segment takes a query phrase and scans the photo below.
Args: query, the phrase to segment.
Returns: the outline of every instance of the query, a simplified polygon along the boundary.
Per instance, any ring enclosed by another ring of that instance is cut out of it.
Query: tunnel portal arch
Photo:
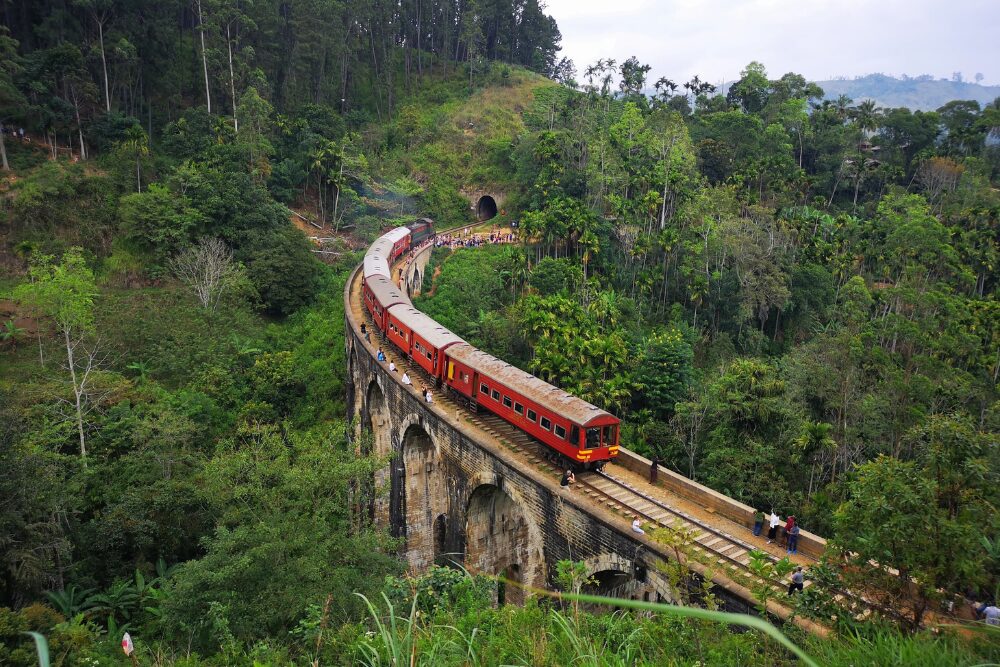
[[[498,212],[498,207],[495,199],[489,195],[484,195],[479,198],[476,208],[477,218],[480,221],[484,221],[489,220],[497,216]]]

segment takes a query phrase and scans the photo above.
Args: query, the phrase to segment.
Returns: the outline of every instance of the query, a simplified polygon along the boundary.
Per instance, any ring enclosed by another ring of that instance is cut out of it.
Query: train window
[[[532,422],[535,422],[537,418],[537,414],[534,410],[528,409],[527,412],[527,419]]]
[[[426,357],[430,360],[432,359],[432,355],[430,351],[426,351],[428,352],[425,352]]]
[[[564,440],[566,436],[566,432],[565,428],[557,424],[554,429],[555,434]]]
[[[591,448],[598,447],[600,443],[600,428],[588,428],[586,431],[586,447]]]
[[[577,425],[573,425],[571,428],[569,440],[576,446],[578,446],[580,437],[579,428]]]
[[[489,390],[488,386],[484,383],[481,383],[480,388],[480,393],[481,393],[488,396],[489,394]]]
[[[502,402],[505,407],[510,408],[512,407],[512,401],[508,396],[504,396]]]
[[[609,446],[613,444],[612,433],[614,427],[612,425],[608,425],[603,427],[602,440],[604,446]]]
[[[547,418],[543,416],[539,422],[541,427],[547,430],[551,430],[551,421]]]
[[[517,414],[522,415],[524,414],[524,408],[522,404],[518,403],[515,402],[514,406],[514,410]]]
[[[491,396],[493,400],[498,401],[500,400],[500,392],[495,389],[491,391]]]

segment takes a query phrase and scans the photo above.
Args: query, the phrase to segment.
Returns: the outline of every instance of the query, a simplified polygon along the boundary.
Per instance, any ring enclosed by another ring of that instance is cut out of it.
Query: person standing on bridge
[[[754,523],[753,528],[753,536],[760,536],[765,517],[764,513],[758,509],[754,511],[753,518]]]
[[[797,542],[800,531],[800,526],[794,522],[790,529],[788,529],[788,534],[787,538],[788,542],[788,554],[797,554]]]
[[[790,515],[787,520],[786,523],[781,532],[781,543],[783,547],[790,549],[789,542],[789,538],[790,532],[795,525],[796,520],[794,515]]]
[[[657,484],[659,462],[658,458],[654,458],[651,463],[650,470],[650,474],[649,479],[651,484]]]
[[[767,543],[770,544],[775,540],[777,533],[778,526],[780,525],[780,519],[773,508],[769,518],[769,530],[767,536]]]
[[[569,491],[569,484],[575,483],[575,475],[571,469],[567,469],[563,475],[560,481],[560,485],[564,491]]]

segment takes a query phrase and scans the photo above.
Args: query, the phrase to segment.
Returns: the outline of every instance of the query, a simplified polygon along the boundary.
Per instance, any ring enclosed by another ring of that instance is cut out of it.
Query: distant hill
[[[985,86],[969,82],[960,82],[942,79],[935,80],[930,75],[901,79],[881,74],[872,74],[852,79],[839,79],[815,82],[824,89],[827,99],[835,99],[841,95],[845,95],[857,102],[869,98],[875,100],[880,107],[906,107],[912,110],[934,110],[953,100],[978,100],[982,106],[1000,97],[1000,86]]]

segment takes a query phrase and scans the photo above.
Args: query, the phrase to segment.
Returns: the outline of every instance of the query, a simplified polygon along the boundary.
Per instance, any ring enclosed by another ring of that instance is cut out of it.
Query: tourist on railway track
[[[391,358],[389,361],[389,368],[390,372],[396,372],[396,365],[395,365],[393,360]]]
[[[753,535],[758,536],[761,534],[762,528],[764,522],[765,516],[762,510],[756,509],[753,515],[754,524],[753,527]]]
[[[780,524],[780,519],[773,508],[769,518],[769,530],[767,536],[767,543],[769,544],[773,543],[776,537],[778,527]]]
[[[560,485],[565,491],[569,491],[569,485],[575,483],[575,476],[572,470],[568,469],[563,475],[560,481]]]
[[[654,458],[651,463],[650,470],[649,480],[651,484],[657,484],[659,462],[658,458]]]
[[[632,531],[636,533],[641,535],[645,535],[645,531],[643,530],[641,521],[637,516],[632,523]]]
[[[386,361],[386,357],[381,347],[379,347],[377,351],[376,357],[377,361],[382,362]]]
[[[802,566],[797,566],[791,576],[791,582],[789,586],[787,595],[790,596],[796,591],[802,592],[804,585],[804,575]]]
[[[411,379],[406,371],[404,371],[402,377],[402,381],[404,384],[408,386],[412,385]]]

